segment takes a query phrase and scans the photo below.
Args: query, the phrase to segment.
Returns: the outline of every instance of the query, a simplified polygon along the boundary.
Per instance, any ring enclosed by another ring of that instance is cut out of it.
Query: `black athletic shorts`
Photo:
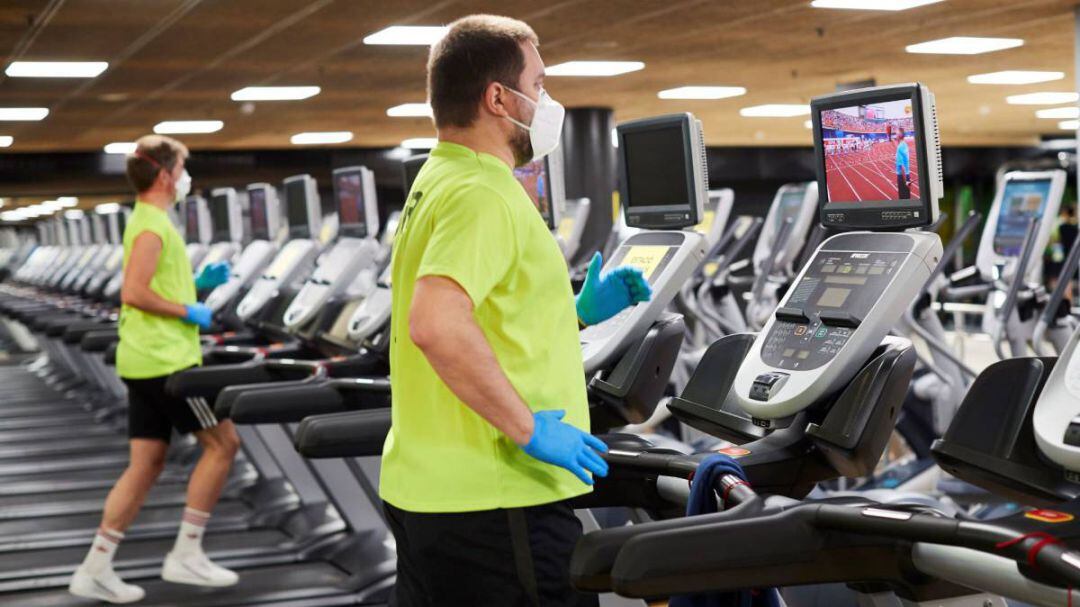
[[[386,517],[397,544],[397,577],[393,607],[595,607],[599,605],[598,595],[579,593],[572,588],[569,578],[569,566],[573,549],[582,532],[581,524],[567,501],[532,507],[446,514],[415,513],[402,510],[384,502]]]
[[[203,398],[182,399],[169,394],[165,388],[169,375],[145,379],[132,379],[122,378],[128,389],[128,430],[129,438],[159,439],[169,443],[174,428],[180,435],[217,426],[218,421],[214,414],[212,406]]]

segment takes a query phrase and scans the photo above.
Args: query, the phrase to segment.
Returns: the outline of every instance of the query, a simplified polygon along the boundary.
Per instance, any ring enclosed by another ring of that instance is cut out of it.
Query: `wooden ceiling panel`
[[[288,147],[291,133],[313,130],[353,130],[357,137],[347,145],[391,146],[406,137],[434,134],[428,119],[386,117],[388,106],[423,100],[426,47],[363,46],[361,38],[390,24],[437,25],[474,12],[499,12],[527,20],[541,37],[541,52],[548,65],[575,59],[642,60],[645,70],[611,78],[549,78],[547,87],[566,106],[611,106],[620,120],[674,111],[693,111],[703,120],[710,145],[809,145],[805,117],[769,119],[741,118],[739,108],[766,103],[804,103],[843,82],[871,78],[882,84],[920,80],[937,93],[945,145],[1031,144],[1042,134],[1058,134],[1057,121],[1035,119],[1035,107],[1006,105],[1005,95],[1044,90],[1073,91],[1073,0],[951,0],[899,13],[813,9],[807,0],[558,0],[544,5],[518,0],[377,1],[373,0],[6,0],[0,8],[0,53],[6,58],[108,60],[111,68],[95,80],[10,79],[0,75],[0,105],[46,105],[52,112],[42,123],[0,123],[0,134],[16,136],[16,144],[4,152],[98,149],[107,142],[134,138],[166,119],[221,119],[226,127],[219,133],[183,137],[194,148]],[[908,44],[954,35],[1021,37],[1024,47],[974,56],[911,55],[903,51]],[[313,84],[322,87],[322,94],[307,101],[240,104],[228,99],[232,90],[256,84]],[[1023,86],[980,86],[967,83],[967,75],[1006,69],[1062,70],[1067,78],[1056,82]],[[739,85],[749,90],[743,97],[714,101],[671,101],[657,99],[658,90],[690,84]]]

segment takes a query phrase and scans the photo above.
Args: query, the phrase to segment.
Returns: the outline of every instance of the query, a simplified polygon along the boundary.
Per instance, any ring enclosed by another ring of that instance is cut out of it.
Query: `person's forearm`
[[[187,314],[186,308],[181,304],[170,301],[162,297],[149,288],[140,288],[136,287],[129,290],[125,290],[122,295],[123,303],[148,313],[179,318],[184,318]]]
[[[470,317],[467,322],[444,322],[434,336],[424,341],[421,349],[437,374],[456,396],[483,418],[519,445],[527,444],[533,433],[533,419],[531,411],[518,394],[501,368],[484,334]]]

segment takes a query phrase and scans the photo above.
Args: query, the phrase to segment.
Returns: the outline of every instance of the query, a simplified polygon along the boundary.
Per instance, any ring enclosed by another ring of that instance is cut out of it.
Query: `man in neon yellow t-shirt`
[[[580,595],[569,585],[569,559],[581,528],[567,500],[589,491],[593,474],[605,475],[604,444],[590,434],[578,324],[595,324],[650,296],[649,286],[637,269],[621,267],[602,275],[600,255],[595,256],[576,305],[561,250],[511,170],[555,150],[561,133],[563,110],[543,89],[543,67],[533,30],[519,20],[476,15],[458,20],[432,49],[428,67],[429,96],[440,141],[414,180],[393,244],[391,333],[392,427],[384,448],[380,492],[398,549],[397,605],[525,605],[564,606],[596,603],[596,598]]]
[[[217,502],[240,443],[232,422],[215,418],[212,409],[203,402],[187,402],[166,392],[165,385],[169,375],[202,363],[198,328],[210,327],[211,310],[196,301],[196,282],[207,289],[228,279],[228,267],[210,266],[195,280],[183,240],[166,213],[187,195],[192,181],[184,166],[189,150],[175,139],[152,134],[139,139],[135,153],[127,157],[127,176],[137,194],[137,202],[123,234],[124,274],[116,369],[128,388],[129,465],[106,498],[102,521],[88,554],[73,576],[69,589],[74,595],[114,603],[131,603],[144,597],[142,588],[123,582],[113,570],[112,560],[124,532],[136,516],[162,469],[172,431],[195,434],[203,450],[188,483],[187,501],[175,544],[165,560],[161,575],[166,581],[203,586],[228,586],[236,583],[238,575],[211,562],[202,549],[201,541],[211,511]]]

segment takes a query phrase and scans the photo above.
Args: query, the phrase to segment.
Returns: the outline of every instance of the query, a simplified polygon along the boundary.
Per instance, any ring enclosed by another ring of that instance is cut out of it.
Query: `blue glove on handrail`
[[[227,282],[230,276],[231,268],[229,262],[218,262],[207,265],[195,280],[196,291],[200,291],[213,289]]]
[[[628,266],[620,266],[601,275],[603,261],[601,253],[596,252],[589,265],[584,283],[576,299],[576,308],[579,320],[586,326],[597,324],[614,316],[627,307],[650,300],[653,291],[639,268]]]
[[[197,325],[202,329],[206,329],[211,326],[213,313],[211,309],[204,304],[196,302],[192,304],[185,304],[186,315],[182,320],[189,323]]]
[[[565,416],[565,410],[546,410],[534,413],[534,430],[531,439],[523,448],[527,454],[541,461],[561,467],[573,473],[585,484],[593,486],[593,480],[589,473],[602,477],[608,474],[608,465],[597,452],[603,453],[608,451],[606,444],[594,436],[560,420]]]

